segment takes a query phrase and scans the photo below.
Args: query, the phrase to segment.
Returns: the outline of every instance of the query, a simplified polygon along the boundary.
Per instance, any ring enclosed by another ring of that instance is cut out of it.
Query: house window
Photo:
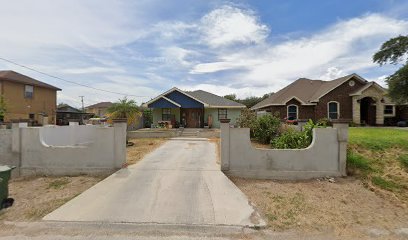
[[[298,118],[298,106],[296,105],[289,105],[287,108],[287,120],[297,120]]]
[[[33,88],[34,90],[33,86],[29,85],[25,85],[24,97],[27,98],[31,98],[29,99],[33,98]]]
[[[171,109],[169,108],[163,108],[162,111],[162,121],[171,121]]]
[[[385,105],[384,108],[384,115],[394,115],[394,106],[392,105]]]
[[[331,119],[338,119],[339,117],[339,104],[340,103],[332,101],[334,102],[329,102],[328,105],[328,118]]]
[[[218,117],[219,121],[221,119],[225,119],[229,118],[227,116],[227,109],[218,109]]]

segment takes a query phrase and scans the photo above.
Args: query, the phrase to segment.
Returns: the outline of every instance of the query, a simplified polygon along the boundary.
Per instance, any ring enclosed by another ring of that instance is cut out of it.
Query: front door
[[[183,124],[188,128],[200,128],[202,124],[203,114],[203,109],[195,108],[188,108],[186,109],[182,109],[181,114],[182,124]]]

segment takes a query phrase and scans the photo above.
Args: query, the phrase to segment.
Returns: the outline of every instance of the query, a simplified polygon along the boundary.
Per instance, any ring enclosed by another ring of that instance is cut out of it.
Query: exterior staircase
[[[198,131],[200,130],[194,129],[190,129],[187,128],[183,129],[183,130],[180,136],[180,137],[187,138],[197,138],[198,136]]]

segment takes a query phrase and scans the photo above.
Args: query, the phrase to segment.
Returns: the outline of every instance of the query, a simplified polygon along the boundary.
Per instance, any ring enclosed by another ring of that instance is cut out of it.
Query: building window
[[[24,97],[27,98],[31,98],[29,99],[33,98],[33,91],[34,87],[30,85],[25,85]]]
[[[227,116],[227,109],[218,109],[218,117],[219,121],[221,119],[225,119],[229,118]]]
[[[338,119],[339,117],[339,104],[340,103],[336,102],[333,101],[328,103],[328,118],[331,119]]]
[[[162,121],[171,121],[171,109],[169,108],[163,108],[162,111]]]
[[[287,108],[287,120],[297,120],[298,118],[298,106],[296,105],[289,105]]]
[[[394,106],[392,105],[385,105],[384,108],[384,115],[394,115]]]

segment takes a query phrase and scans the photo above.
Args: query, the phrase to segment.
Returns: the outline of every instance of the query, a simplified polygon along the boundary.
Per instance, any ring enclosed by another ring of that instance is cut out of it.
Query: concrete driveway
[[[263,221],[249,204],[245,195],[220,171],[220,167],[217,163],[216,144],[205,140],[170,140],[148,155],[140,162],[125,169],[120,170],[94,186],[80,195],[46,216],[43,220],[62,221],[80,221],[146,223],[206,225],[224,225],[247,226],[264,225]]]

